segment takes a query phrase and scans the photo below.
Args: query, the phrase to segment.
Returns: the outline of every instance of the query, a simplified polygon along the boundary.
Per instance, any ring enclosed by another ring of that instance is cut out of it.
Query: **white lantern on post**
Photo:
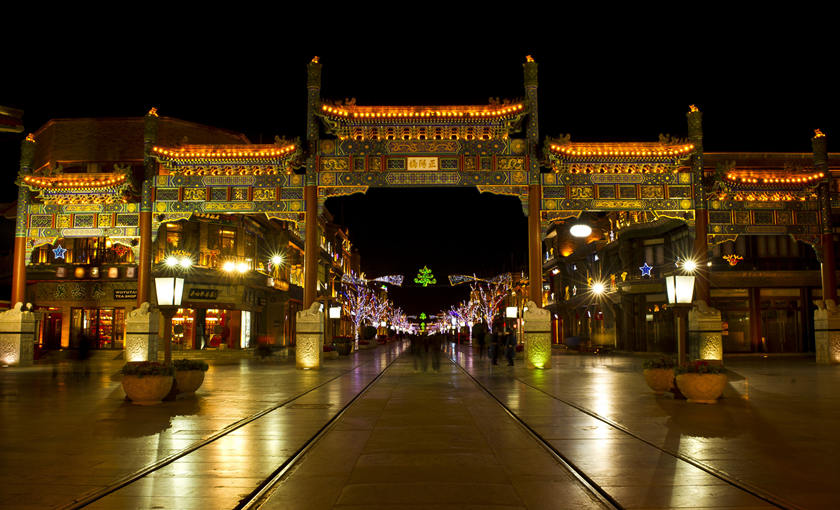
[[[155,287],[158,306],[164,319],[164,363],[171,363],[171,351],[172,319],[182,302],[184,283],[184,278],[176,277],[162,277],[155,277]]]
[[[688,311],[692,306],[693,293],[695,280],[695,275],[670,275],[665,278],[666,288],[669,303],[675,313],[677,320],[677,341],[678,361],[681,365],[687,362],[687,317]]]

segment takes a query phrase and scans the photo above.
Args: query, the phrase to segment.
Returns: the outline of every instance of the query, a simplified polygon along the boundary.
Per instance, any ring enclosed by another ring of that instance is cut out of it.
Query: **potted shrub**
[[[645,360],[643,364],[643,373],[645,380],[648,385],[657,395],[661,395],[671,390],[674,386],[675,372],[674,374],[675,362],[672,358],[662,356],[661,358]]]
[[[723,365],[712,364],[703,360],[698,360],[676,368],[676,383],[678,388],[690,403],[701,403],[714,404],[722,394],[728,380]]]
[[[127,362],[121,370],[123,376],[122,385],[127,397],[136,405],[152,405],[160,403],[169,393],[172,388],[174,377],[174,367],[170,364],[153,361]]]
[[[352,338],[348,337],[334,337],[333,340],[336,350],[339,355],[349,355],[352,349]]]
[[[361,349],[366,349],[371,347],[370,342],[369,340],[362,339],[358,342],[360,350]]]
[[[200,387],[203,382],[205,374],[209,367],[206,362],[199,360],[182,359],[174,361],[176,388],[178,394],[191,395]]]

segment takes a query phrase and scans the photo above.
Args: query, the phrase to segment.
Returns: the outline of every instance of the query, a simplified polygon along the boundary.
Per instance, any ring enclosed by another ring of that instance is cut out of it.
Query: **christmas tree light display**
[[[436,280],[433,275],[431,269],[426,266],[419,270],[418,276],[414,278],[414,282],[423,286],[424,288],[430,284],[436,284]]]

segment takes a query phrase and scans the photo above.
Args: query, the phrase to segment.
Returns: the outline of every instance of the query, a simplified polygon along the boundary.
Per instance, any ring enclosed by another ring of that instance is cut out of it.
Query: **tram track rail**
[[[556,396],[517,377],[513,377],[515,381],[527,387],[537,391],[585,414],[661,452],[691,465],[724,482],[738,489],[748,493],[776,507],[788,510],[806,510],[791,502],[785,500],[764,490],[690,456],[663,447],[635,433],[626,427],[587,408]]]
[[[245,426],[254,422],[271,413],[289,405],[311,393],[376,361],[372,359],[356,365],[319,384],[258,412],[245,417],[231,424],[177,452],[145,466],[99,489],[88,493],[66,504],[56,507],[56,510],[74,510],[86,507],[129,485],[136,482],[192,453],[201,449]],[[267,483],[287,471],[317,439],[321,437],[344,412],[353,403],[375,383],[403,353],[399,353],[374,377],[370,380],[356,396],[352,398],[291,456],[276,469],[247,496],[238,502],[236,508],[255,508],[249,502],[264,494],[266,488],[274,484]]]
[[[466,375],[493,400],[534,439],[561,465],[571,474],[606,508],[613,509],[619,509],[623,508],[608,492],[591,478],[580,468],[553,446],[525,421],[514,412],[500,399],[457,361],[450,358],[450,361]]]
[[[525,381],[518,376],[512,379],[522,385],[534,390],[605,424],[625,434],[631,438],[647,445],[663,453],[697,468],[735,488],[742,491],[778,508],[793,510],[804,510],[804,508],[742,480],[690,456],[667,449],[635,433],[626,427],[585,407],[557,396],[551,393]],[[536,430],[514,412],[485,385],[455,359],[451,359],[453,363],[468,375],[493,398],[518,422],[524,427],[544,446],[566,465],[576,476],[580,475],[596,491],[617,508],[622,508],[619,503],[594,481],[558,450]]]

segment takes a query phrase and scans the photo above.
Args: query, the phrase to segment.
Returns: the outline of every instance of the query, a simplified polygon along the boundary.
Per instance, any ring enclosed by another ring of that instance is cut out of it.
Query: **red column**
[[[137,278],[137,307],[146,302],[151,303],[150,291],[151,277],[152,244],[151,225],[152,221],[151,216],[151,211],[140,211],[139,215],[140,245]]]
[[[708,247],[707,243],[708,225],[708,211],[704,208],[699,208],[695,210],[695,235],[693,251],[696,259],[698,269],[695,280],[696,300],[701,300],[711,305],[710,292],[710,274],[708,264]]]
[[[13,265],[13,271],[11,295],[11,305],[13,308],[16,303],[26,303],[26,274],[25,251],[26,237],[15,237]],[[26,211],[19,208],[17,214],[26,214]]]
[[[305,219],[306,223],[305,227],[304,280],[304,297],[303,304],[304,308],[309,308],[317,297],[317,267],[319,255],[318,229],[317,218],[317,186],[313,185],[304,186],[305,212]]]
[[[821,278],[823,294],[823,300],[831,299],[837,302],[837,294],[836,267],[833,234],[822,234],[822,250],[823,254],[821,268]]]
[[[529,255],[529,299],[541,307],[543,306],[542,299],[542,244],[540,228],[540,210],[541,188],[540,184],[531,184],[529,187],[528,223]]]

